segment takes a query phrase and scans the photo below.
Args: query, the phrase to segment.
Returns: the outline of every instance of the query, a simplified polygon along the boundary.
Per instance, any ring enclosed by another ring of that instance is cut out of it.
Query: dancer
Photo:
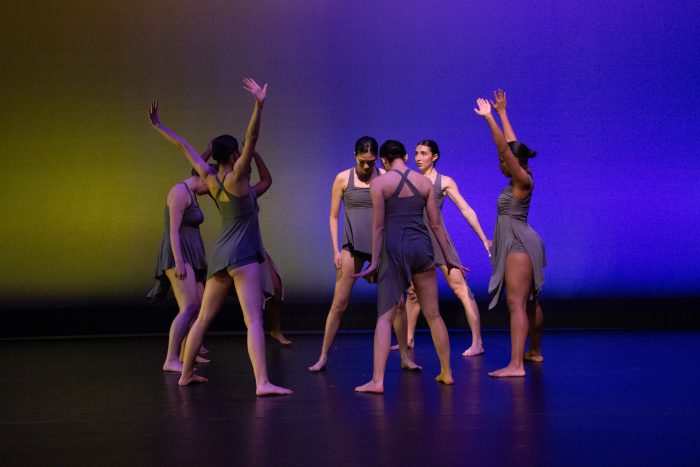
[[[193,372],[194,359],[206,331],[221,307],[224,297],[234,283],[247,328],[247,348],[253,368],[257,396],[292,394],[291,390],[273,385],[268,379],[265,357],[265,342],[262,321],[262,307],[263,301],[261,268],[260,264],[263,260],[263,251],[254,199],[249,182],[249,170],[259,132],[261,112],[268,85],[260,86],[253,80],[248,78],[243,80],[244,88],[255,97],[255,105],[247,128],[245,143],[240,154],[235,138],[227,134],[213,139],[212,154],[218,165],[218,171],[214,171],[203,161],[188,142],[161,124],[158,115],[158,103],[154,102],[148,111],[152,124],[166,139],[180,148],[190,163],[205,180],[219,207],[222,217],[221,235],[210,255],[207,280],[200,312],[190,331],[186,343],[180,385],[208,381]]]
[[[156,283],[147,296],[150,300],[163,298],[172,286],[179,310],[170,327],[166,358],[162,368],[167,372],[182,372],[182,363],[180,357],[182,343],[199,309],[203,294],[207,267],[204,246],[199,227],[205,219],[195,196],[209,193],[209,189],[204,180],[196,174],[175,185],[169,190],[164,211],[165,226],[155,272]],[[209,149],[200,156],[206,161],[211,154]],[[197,363],[208,363],[207,359],[197,356]]]
[[[418,168],[422,174],[430,179],[434,187],[438,209],[441,211],[446,194],[455,203],[465,219],[480,239],[490,258],[491,255],[491,242],[484,233],[480,225],[477,215],[462,196],[456,183],[451,177],[438,173],[435,167],[440,157],[440,151],[436,142],[431,140],[421,140],[415,150],[415,160]],[[480,329],[480,317],[477,304],[463,274],[457,270],[453,270],[448,274],[445,259],[432,232],[429,230],[434,249],[436,262],[450,287],[463,305],[472,336],[471,344],[461,355],[468,357],[482,355],[484,351]],[[408,324],[408,346],[413,349],[415,330],[420,308],[412,285],[408,291],[406,304]],[[459,262],[459,257],[450,236],[445,230],[451,254]]]
[[[479,98],[474,111],[485,119],[497,148],[502,173],[511,180],[498,197],[498,216],[494,236],[492,263],[494,268],[488,287],[492,297],[489,309],[497,304],[502,289],[505,283],[506,298],[510,317],[511,339],[511,358],[507,367],[488,373],[493,377],[521,377],[526,374],[523,363],[525,342],[530,329],[537,336],[530,353],[531,360],[541,356],[539,335],[541,331],[542,311],[537,299],[543,284],[543,268],[546,262],[544,248],[541,237],[526,223],[534,184],[531,171],[528,165],[528,159],[535,157],[536,153],[517,140],[506,113],[506,94],[500,89],[494,93],[495,100],[493,104],[499,114],[503,127],[503,133],[491,113],[491,105],[488,100]]]
[[[264,260],[261,264],[263,279],[263,290],[265,299],[264,306],[268,316],[271,327],[270,335],[281,344],[287,346],[292,344],[292,341],[286,338],[282,330],[282,312],[284,296],[284,288],[281,280],[281,276],[275,263],[267,251],[264,249],[263,254]],[[256,209],[259,213],[259,206],[257,202],[257,198],[265,194],[272,184],[272,177],[264,161],[259,153],[255,151],[253,157],[260,179],[256,184],[251,187],[256,199]]]
[[[354,389],[358,392],[382,393],[386,363],[390,349],[391,324],[403,298],[404,290],[413,282],[418,299],[429,325],[440,363],[440,373],[435,379],[442,384],[454,384],[450,364],[450,345],[446,327],[439,313],[435,262],[432,244],[423,216],[424,209],[427,213],[430,226],[445,257],[448,271],[455,268],[464,273],[464,269],[452,255],[437,207],[433,186],[430,180],[406,167],[407,156],[404,144],[390,139],[381,145],[380,153],[383,163],[389,170],[386,174],[373,180],[370,187],[373,209],[372,250],[372,261],[368,268],[356,277],[364,277],[375,273],[378,267],[378,315],[374,339],[374,366],[372,379],[367,383]]]
[[[324,370],[328,357],[328,353],[340,325],[342,316],[348,305],[350,294],[356,279],[354,275],[360,271],[365,262],[371,261],[372,245],[372,203],[369,191],[370,182],[385,172],[382,169],[375,167],[378,149],[377,140],[368,136],[363,136],[356,141],[354,155],[356,163],[355,167],[342,171],[336,176],[333,184],[329,222],[334,258],[334,265],[337,271],[333,301],[327,317],[320,357],[316,363],[308,368],[312,373]],[[402,351],[402,366],[407,369],[421,369],[409,358],[405,344],[405,325],[403,331],[396,334],[404,336],[404,347]],[[344,235],[341,249],[338,251],[338,225],[341,200],[344,206]]]

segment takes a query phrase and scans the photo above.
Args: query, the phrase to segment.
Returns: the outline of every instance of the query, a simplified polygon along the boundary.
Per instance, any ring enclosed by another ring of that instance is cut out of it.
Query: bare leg
[[[384,388],[383,384],[386,367],[387,359],[390,352],[391,336],[391,324],[396,313],[397,307],[394,307],[389,311],[378,317],[375,329],[374,340],[374,358],[373,375],[371,380],[363,385],[355,388],[356,392],[380,394],[384,392]]]
[[[538,297],[533,300],[528,300],[527,308],[529,327],[529,349],[524,356],[524,360],[535,362],[542,362],[543,358],[541,350],[541,343],[543,324],[543,312]]]
[[[407,314],[407,344],[409,350],[414,348],[415,331],[420,311],[420,306],[412,283],[406,291],[407,295],[407,299],[405,303],[405,306]],[[399,350],[400,346],[398,344],[391,347],[391,350]]]
[[[413,278],[413,282],[420,305],[430,329],[434,345],[436,349],[440,363],[441,370],[439,375],[435,378],[438,382],[449,385],[454,384],[450,363],[450,344],[447,329],[441,316],[439,311],[438,300],[438,293],[436,277],[436,269],[433,267],[424,272],[414,273]]]
[[[422,369],[421,365],[416,364],[409,354],[408,350],[406,330],[406,314],[405,301],[402,299],[398,306],[395,316],[392,322],[398,342],[397,346],[401,352],[401,364],[402,368],[411,371],[417,371]],[[394,350],[393,345],[390,350]]]
[[[165,273],[170,281],[179,308],[179,312],[173,320],[170,328],[166,358],[162,368],[165,372],[182,372],[182,364],[179,357],[182,344],[192,322],[196,316],[199,309],[200,299],[198,292],[196,280],[194,272],[190,264],[186,264],[186,277],[183,281],[175,277],[174,268],[166,270]]]
[[[354,258],[347,250],[341,250],[341,268],[337,273],[333,301],[326,320],[324,335],[320,356],[317,362],[308,369],[312,372],[317,372],[324,369],[327,361],[329,351],[336,334],[340,326],[342,316],[348,305],[350,293],[355,282],[354,274],[360,271],[364,262],[360,259]]]
[[[251,263],[235,269],[229,273],[233,279],[247,329],[247,345],[249,357],[252,364],[256,385],[256,396],[275,395],[283,395],[292,394],[292,390],[274,385],[268,379],[265,354],[265,339],[262,318],[263,299],[261,270],[260,263]]]
[[[510,319],[511,345],[511,358],[509,364],[504,368],[488,373],[493,377],[520,377],[525,376],[525,370],[523,364],[525,343],[529,328],[526,310],[526,303],[530,295],[533,278],[533,268],[529,256],[522,252],[510,252],[506,258],[505,271],[505,278],[506,296]]]
[[[480,318],[478,307],[476,302],[468,287],[466,280],[461,272],[455,269],[448,274],[447,267],[442,264],[440,267],[449,285],[462,304],[464,308],[467,321],[471,330],[471,338],[472,336],[471,346],[464,351],[462,355],[468,357],[482,355],[484,351],[481,335]]]
[[[178,385],[187,385],[193,382],[207,382],[206,378],[194,374],[194,369],[195,357],[201,346],[203,339],[205,333],[222,306],[223,300],[231,285],[231,280],[228,275],[218,274],[207,280],[202,301],[199,314],[191,328],[186,341],[183,362],[182,372]]]
[[[268,299],[265,308],[268,313],[272,329],[270,335],[282,345],[291,345],[292,341],[286,338],[282,330],[282,311],[283,305],[282,294],[283,289],[281,279],[276,272],[268,255],[267,260],[263,265],[269,269],[263,273],[271,275],[274,289],[274,295]]]

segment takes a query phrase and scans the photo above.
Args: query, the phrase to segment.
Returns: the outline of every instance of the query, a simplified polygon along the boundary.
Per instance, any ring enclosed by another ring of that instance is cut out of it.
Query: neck
[[[402,158],[398,158],[391,162],[391,169],[393,170],[397,170],[404,171],[407,167],[405,163]]]
[[[358,179],[365,183],[369,181],[374,173],[375,169],[366,174],[361,174],[355,167],[355,175],[356,173]]]
[[[420,173],[421,171],[421,174],[428,177],[432,179],[436,176],[437,172],[434,166],[430,165],[432,166],[425,168],[421,168]]]

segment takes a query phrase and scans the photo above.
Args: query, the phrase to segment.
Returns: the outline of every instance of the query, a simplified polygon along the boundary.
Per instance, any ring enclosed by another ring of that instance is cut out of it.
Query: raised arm
[[[260,179],[252,188],[258,197],[262,196],[270,187],[272,183],[271,175],[264,161],[258,152],[254,151],[253,155],[253,159],[255,163]]]
[[[232,182],[235,183],[246,178],[248,175],[253,156],[259,135],[261,112],[266,96],[268,85],[266,84],[262,87],[251,78],[243,79],[244,89],[253,95],[255,99],[253,110],[245,135],[245,142],[240,155],[233,166]]]
[[[428,224],[434,235],[444,255],[448,272],[454,268],[461,270],[463,274],[469,269],[460,266],[456,258],[453,257],[441,219],[440,211],[437,205],[434,189],[432,189],[432,184],[428,180],[430,189],[427,190],[428,195],[425,208],[428,219]]]
[[[159,133],[167,140],[179,148],[192,166],[197,171],[200,176],[204,177],[210,173],[210,168],[206,162],[185,139],[168,128],[161,123],[159,117],[159,112],[158,101],[154,100],[149,107],[148,112],[150,122],[154,129]]]
[[[341,253],[339,249],[338,236],[338,231],[340,207],[341,201],[345,187],[347,186],[347,179],[344,175],[347,171],[338,174],[333,182],[329,221],[329,228],[331,236],[333,252],[333,261],[336,269],[340,269],[342,265],[340,257]]]
[[[485,235],[481,227],[476,213],[462,196],[456,183],[452,178],[443,175],[443,186],[447,194],[457,207],[470,226],[482,242],[490,258],[491,255],[491,250],[492,242]]]
[[[507,142],[517,141],[517,139],[507,114],[506,109],[506,93],[501,88],[494,92],[494,101],[490,101],[493,108],[498,114],[503,127],[504,136]]]
[[[491,132],[493,139],[498,151],[499,158],[504,161],[510,173],[515,184],[526,191],[530,189],[532,181],[528,173],[520,165],[518,160],[511,150],[500,128],[491,113],[491,107],[489,103],[486,99],[479,98],[477,101],[477,108],[474,108],[475,113],[484,118]]]

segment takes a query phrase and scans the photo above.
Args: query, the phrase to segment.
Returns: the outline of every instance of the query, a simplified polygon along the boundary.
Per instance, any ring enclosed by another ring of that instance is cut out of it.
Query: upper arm
[[[331,217],[336,218],[339,216],[340,208],[340,204],[344,191],[347,186],[348,182],[348,177],[347,170],[338,174],[335,179],[333,184],[331,201],[330,214]]]
[[[381,227],[383,228],[385,220],[385,202],[383,190],[383,183],[377,179],[374,179],[370,184],[370,193],[373,209],[373,228]]]
[[[171,229],[179,228],[181,224],[184,211],[190,203],[189,197],[185,191],[187,189],[178,184],[170,190],[167,200],[167,204],[169,212],[170,222],[169,228]]]
[[[460,211],[471,210],[471,208],[460,192],[458,186],[455,181],[451,178],[443,175],[443,185],[446,192],[449,198],[453,201]]]
[[[440,213],[437,205],[435,193],[433,189],[432,190],[432,183],[428,192],[425,209],[428,219],[431,226],[439,224],[440,220]]]
[[[259,182],[252,186],[253,191],[255,192],[256,196],[260,197],[261,196],[270,188],[271,184],[271,179],[261,179]]]

